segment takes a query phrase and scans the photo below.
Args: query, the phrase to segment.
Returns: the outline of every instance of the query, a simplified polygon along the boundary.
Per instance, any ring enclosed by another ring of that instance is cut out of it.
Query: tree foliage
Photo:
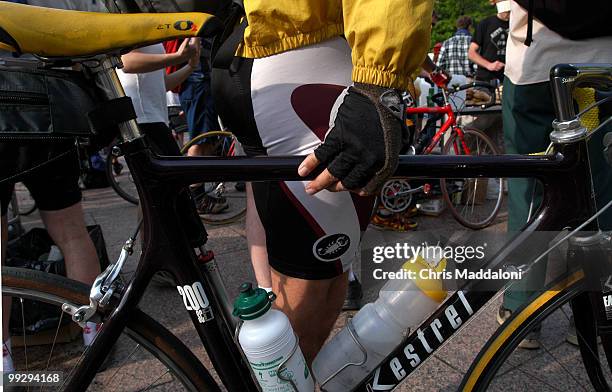
[[[435,0],[435,10],[438,16],[438,21],[432,31],[432,35],[431,42],[432,46],[437,42],[442,42],[451,36],[455,32],[456,28],[455,24],[458,17],[463,15],[467,15],[472,17],[474,21],[472,28],[472,32],[476,24],[481,20],[496,13],[495,7],[491,5],[488,0]]]

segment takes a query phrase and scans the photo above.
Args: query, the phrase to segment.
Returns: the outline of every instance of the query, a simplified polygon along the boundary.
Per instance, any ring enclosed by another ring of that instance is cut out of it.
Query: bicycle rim
[[[451,213],[458,222],[464,226],[473,229],[481,229],[486,227],[494,221],[501,207],[503,199],[503,178],[492,179],[482,178],[447,178],[440,180],[440,186],[445,201]],[[497,155],[498,151],[489,137],[480,131],[472,128],[463,128],[464,140],[460,140],[457,133],[453,133],[448,141],[444,146],[443,155],[467,155],[466,145],[472,155]]]
[[[482,349],[466,374],[459,389],[463,391],[498,391],[517,390],[550,391],[584,391],[593,390],[581,359],[579,348],[571,345],[565,340],[571,313],[568,302],[577,296],[583,289],[583,271],[577,271],[549,289],[536,295],[530,302],[519,309],[508,319],[499,328]],[[523,343],[525,338],[537,338],[541,347],[536,350],[528,350],[518,346]],[[581,366],[572,366],[567,365],[576,362],[576,355]],[[605,364],[604,354],[600,351],[600,361]]]
[[[11,330],[13,347],[12,355],[17,371],[62,371],[65,381],[83,356],[82,330],[61,309],[62,304],[67,302],[79,306],[88,302],[89,286],[63,277],[38,271],[7,267],[2,267],[2,294],[13,297],[13,315],[21,314],[22,318],[11,324],[23,325],[22,331]],[[88,390],[207,391],[218,391],[219,389],[208,372],[191,352],[175,337],[163,327],[144,313],[135,311],[109,357],[89,386]],[[55,321],[43,331],[26,334],[28,305],[41,307],[40,303],[47,307],[46,325],[53,317],[48,316],[55,314]],[[39,305],[33,304],[32,300],[38,301]]]
[[[106,160],[106,171],[107,177],[111,186],[120,197],[133,204],[138,205],[139,203],[138,193],[128,166],[123,157],[115,157],[112,152],[112,148],[110,148]]]

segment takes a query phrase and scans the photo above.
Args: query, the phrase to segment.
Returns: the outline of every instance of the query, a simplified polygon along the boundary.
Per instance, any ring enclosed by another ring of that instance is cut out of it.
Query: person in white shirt
[[[180,84],[198,67],[200,58],[199,39],[191,38],[183,41],[177,52],[173,53],[166,53],[162,44],[157,44],[136,49],[122,56],[123,68],[118,70],[118,75],[126,93],[132,100],[141,132],[147,135],[153,143],[155,148],[167,154],[179,154],[178,148],[168,127],[168,113],[166,93]],[[167,66],[186,64],[171,74],[164,73]]]
[[[506,152],[510,154],[529,154],[545,151],[550,142],[549,136],[555,116],[552,96],[549,83],[549,71],[555,65],[561,63],[612,63],[612,37],[601,37],[576,41],[565,38],[551,30],[535,18],[533,20],[533,41],[530,46],[524,44],[527,36],[528,22],[528,12],[515,1],[511,2],[509,36],[506,47],[505,77],[502,102],[504,137]],[[540,203],[542,191],[534,179],[508,179],[508,231],[519,231],[527,222],[533,196],[533,203],[531,210],[536,212]],[[591,138],[589,147],[597,199],[600,207],[610,200],[612,193],[612,181],[608,170],[602,170],[604,164],[602,138],[606,131],[602,130]],[[537,272],[530,274],[530,279],[517,285],[505,294],[503,306],[499,309],[498,321],[503,321],[526,300],[534,289],[543,285],[545,276],[546,264],[541,263],[536,266]],[[540,346],[536,336],[531,336],[520,344],[526,348],[536,348]],[[600,226],[612,227],[612,210],[599,218]]]

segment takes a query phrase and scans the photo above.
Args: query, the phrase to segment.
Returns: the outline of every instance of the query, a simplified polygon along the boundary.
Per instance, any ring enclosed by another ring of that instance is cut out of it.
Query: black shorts
[[[28,189],[38,208],[44,211],[55,211],[69,207],[81,201],[82,195],[79,187],[80,165],[76,147],[71,143],[52,145],[42,142],[23,143],[9,142],[0,144],[0,206],[2,216],[6,215],[15,182],[23,182]]]
[[[267,155],[308,155],[321,143],[335,117],[334,105],[342,101],[345,88],[351,84],[350,48],[344,39],[338,38],[318,44],[260,59],[235,59],[231,70],[219,69],[213,70],[213,91],[217,110],[223,123],[237,136],[248,156]],[[297,181],[252,183],[257,211],[265,230],[269,265],[283,275],[310,280],[333,278],[343,273],[360,257],[360,237],[368,224],[374,204],[374,197],[362,197],[346,192],[320,192],[314,196],[307,195],[304,189],[305,182]]]

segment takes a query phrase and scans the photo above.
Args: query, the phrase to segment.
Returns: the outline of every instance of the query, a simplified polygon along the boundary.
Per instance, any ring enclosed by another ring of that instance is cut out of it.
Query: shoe
[[[401,215],[395,214],[388,217],[384,217],[377,213],[372,219],[371,222],[376,228],[383,230],[389,230],[399,232],[404,232],[416,229],[418,226],[417,222]]]
[[[343,306],[343,310],[347,311],[350,310],[359,310],[361,307],[361,301],[363,297],[363,292],[362,287],[360,282],[355,277],[355,280],[349,282],[348,286],[347,293]]]
[[[218,214],[229,208],[229,204],[224,197],[213,197],[208,195],[204,195],[200,201],[197,206],[197,210],[200,215],[213,214]]]
[[[541,346],[539,339],[540,339],[540,331],[533,331],[528,334],[526,338],[521,341],[518,346],[519,348],[528,349],[530,350],[539,349]]]
[[[498,312],[496,316],[497,321],[499,325],[502,325],[505,321],[511,317],[512,313],[513,312],[506,308],[503,305],[499,307]]]
[[[540,337],[540,331],[538,327],[538,330],[533,331],[529,333],[527,337],[520,342],[518,346],[519,348],[528,349],[539,349],[541,346],[539,339]],[[500,306],[496,315],[497,322],[501,325],[505,323],[512,315],[512,311],[506,308],[502,305]]]
[[[246,183],[244,182],[236,182],[234,186],[236,190],[236,191],[241,192],[245,192],[246,188]]]

